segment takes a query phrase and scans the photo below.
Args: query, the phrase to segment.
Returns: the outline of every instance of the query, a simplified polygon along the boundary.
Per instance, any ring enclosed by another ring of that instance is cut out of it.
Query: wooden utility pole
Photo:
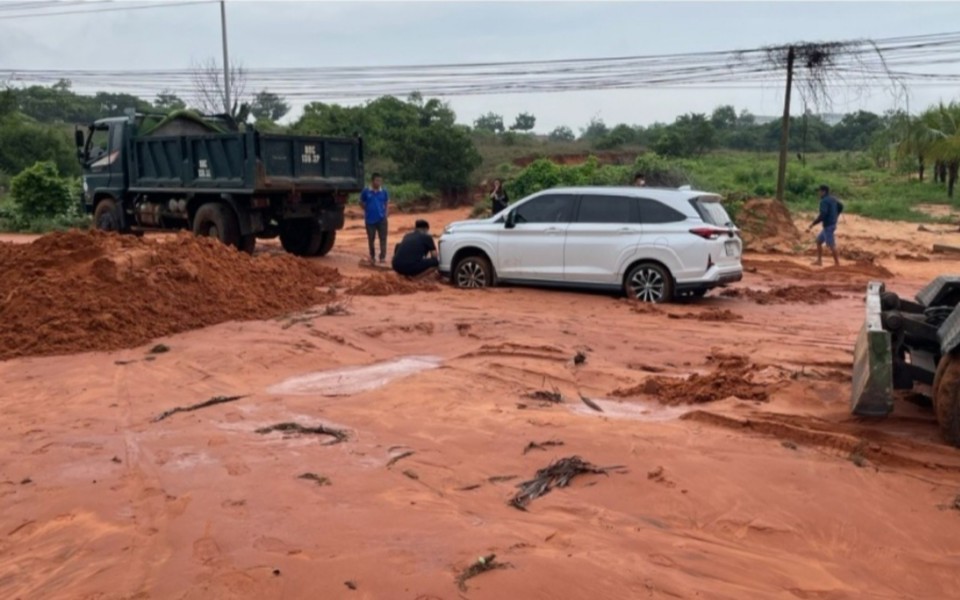
[[[788,152],[789,131],[790,115],[790,105],[794,64],[795,58],[795,47],[790,45],[787,55],[787,75],[784,108],[782,126],[777,184],[776,199],[782,203],[784,200],[785,183]]]

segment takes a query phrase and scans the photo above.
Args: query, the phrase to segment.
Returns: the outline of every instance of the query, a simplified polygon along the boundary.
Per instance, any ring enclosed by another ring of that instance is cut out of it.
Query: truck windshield
[[[108,152],[109,140],[109,129],[106,125],[100,126],[92,127],[87,142],[86,153],[89,160],[94,160],[102,156]]]
[[[719,227],[728,227],[734,224],[720,201],[720,197],[716,196],[704,196],[691,199],[690,202],[704,222]]]

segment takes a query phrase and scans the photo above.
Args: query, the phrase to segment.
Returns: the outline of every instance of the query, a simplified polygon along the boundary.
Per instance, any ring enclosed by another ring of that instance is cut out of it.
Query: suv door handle
[[[555,227],[551,227],[544,230],[544,233],[553,234],[559,233],[560,229]]]
[[[623,227],[618,230],[618,232],[622,234],[635,233],[639,233],[638,229],[627,227]]]

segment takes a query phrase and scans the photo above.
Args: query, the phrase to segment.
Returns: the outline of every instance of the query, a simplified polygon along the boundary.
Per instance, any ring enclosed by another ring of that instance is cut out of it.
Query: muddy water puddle
[[[442,361],[439,357],[429,356],[410,356],[365,366],[343,368],[306,374],[288,379],[267,388],[267,392],[273,394],[340,396],[347,396],[380,388],[395,380],[439,367]]]
[[[571,411],[578,415],[637,420],[649,422],[663,422],[677,419],[690,410],[689,407],[677,407],[665,406],[657,402],[629,401],[623,401],[600,399],[592,399],[592,402],[602,409],[602,413],[582,404],[573,404],[569,405]]]

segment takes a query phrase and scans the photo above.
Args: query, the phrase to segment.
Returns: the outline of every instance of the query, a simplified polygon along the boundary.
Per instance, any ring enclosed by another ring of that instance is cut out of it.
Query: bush
[[[671,161],[653,152],[640,155],[636,160],[634,166],[635,172],[643,173],[647,185],[654,187],[677,187],[691,183],[680,162]],[[632,174],[628,177],[632,180]]]
[[[69,182],[59,176],[56,165],[50,161],[41,161],[24,170],[11,180],[11,195],[17,212],[29,222],[41,218],[52,218],[66,214],[74,201]]]
[[[388,187],[391,202],[402,212],[419,208],[425,208],[437,201],[437,195],[429,191],[418,183],[404,183]]]

